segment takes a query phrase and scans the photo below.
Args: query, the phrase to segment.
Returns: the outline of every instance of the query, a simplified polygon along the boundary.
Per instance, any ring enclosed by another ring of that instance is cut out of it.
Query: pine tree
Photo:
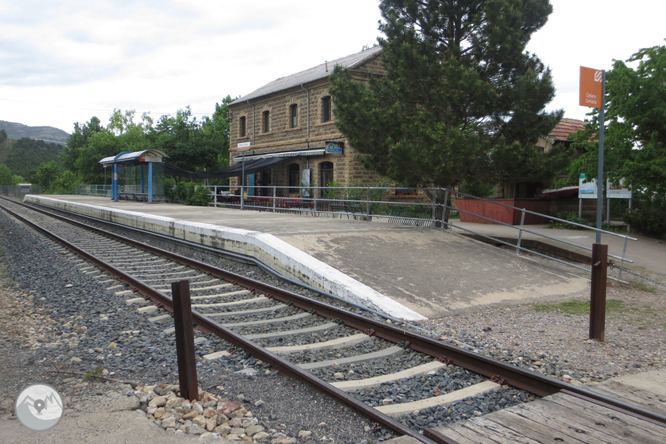
[[[414,186],[452,187],[464,180],[471,182],[488,182],[502,178],[512,180],[534,180],[545,177],[564,166],[562,152],[544,153],[535,146],[539,136],[547,135],[561,118],[562,111],[550,113],[543,111],[555,94],[550,72],[536,55],[527,53],[525,48],[532,34],[545,24],[552,8],[548,0],[383,0],[380,6],[383,18],[379,28],[386,37],[378,40],[383,49],[382,60],[385,76],[369,76],[367,83],[355,80],[351,71],[335,68],[331,87],[338,126],[358,152],[365,166],[397,181]]]

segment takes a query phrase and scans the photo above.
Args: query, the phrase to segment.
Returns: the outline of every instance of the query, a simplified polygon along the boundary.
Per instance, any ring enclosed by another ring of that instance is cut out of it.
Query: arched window
[[[264,111],[262,115],[263,117],[263,133],[268,133],[270,130],[270,112],[268,111]]]
[[[239,137],[245,137],[246,135],[246,118],[245,116],[241,116],[239,120]]]
[[[298,105],[296,104],[291,104],[289,110],[290,108],[290,127],[295,129],[298,125]]]
[[[331,121],[331,96],[327,96],[322,98],[322,122],[327,122]]]
[[[300,186],[300,168],[299,164],[293,163],[288,166],[288,174],[289,190],[289,194],[299,194]]]

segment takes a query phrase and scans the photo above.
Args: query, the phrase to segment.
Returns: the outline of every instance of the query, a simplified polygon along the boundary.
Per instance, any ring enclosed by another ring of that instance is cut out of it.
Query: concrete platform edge
[[[403,305],[270,234],[203,223],[181,221],[171,218],[109,208],[101,206],[70,202],[49,197],[34,195],[27,195],[24,201],[100,219],[143,230],[197,243],[222,250],[242,254],[255,259],[267,267],[279,273],[330,293],[351,302],[361,304],[386,313],[391,316],[407,320],[425,320],[425,317]]]

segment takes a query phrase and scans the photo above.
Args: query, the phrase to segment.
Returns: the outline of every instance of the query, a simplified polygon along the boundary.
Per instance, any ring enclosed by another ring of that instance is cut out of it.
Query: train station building
[[[246,186],[278,186],[278,195],[301,195],[303,183],[323,188],[334,181],[341,186],[364,185],[378,182],[382,179],[378,174],[364,168],[355,158],[356,153],[336,126],[335,111],[329,91],[329,77],[336,65],[350,69],[353,77],[359,80],[365,79],[368,73],[382,74],[381,57],[382,47],[376,46],[354,54],[350,55],[274,81],[235,101],[229,105],[231,115],[230,148],[231,165],[240,164],[244,158],[246,169],[262,163],[261,171],[247,175]],[[240,185],[240,177],[232,177],[231,186]],[[257,194],[262,194],[262,190],[249,188]],[[264,188],[263,193],[273,193]]]

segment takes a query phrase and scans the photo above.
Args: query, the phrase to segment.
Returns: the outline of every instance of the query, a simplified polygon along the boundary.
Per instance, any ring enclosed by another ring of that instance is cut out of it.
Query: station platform
[[[446,230],[391,224],[383,220],[364,221],[345,218],[251,211],[225,208],[199,207],[162,203],[148,203],[125,201],[115,202],[105,197],[81,196],[34,196],[25,198],[52,206],[79,208],[84,214],[93,207],[109,220],[120,221],[119,214],[127,214],[142,220],[141,226],[167,225],[169,233],[193,239],[215,236],[226,237],[217,244],[238,250],[243,242],[268,245],[258,257],[269,265],[276,260],[298,262],[291,265],[292,275],[314,279],[313,275],[324,273],[329,282],[319,286],[342,297],[359,290],[364,296],[354,300],[373,306],[393,316],[405,319],[435,318],[481,306],[491,307],[498,304],[561,300],[589,296],[590,278],[581,277],[544,262],[517,255],[508,250],[496,248],[462,235],[460,230]],[[652,241],[646,264],[658,257],[666,257],[666,247]],[[483,224],[472,224],[475,230],[491,234],[504,229],[518,232],[506,227]],[[649,271],[666,276],[663,259]],[[575,230],[550,230],[549,235],[557,235],[556,231],[563,231],[565,236],[584,236]],[[635,253],[642,242],[633,242],[627,255],[638,257]],[[340,286],[329,281],[341,280]],[[360,286],[350,285],[353,280]]]

